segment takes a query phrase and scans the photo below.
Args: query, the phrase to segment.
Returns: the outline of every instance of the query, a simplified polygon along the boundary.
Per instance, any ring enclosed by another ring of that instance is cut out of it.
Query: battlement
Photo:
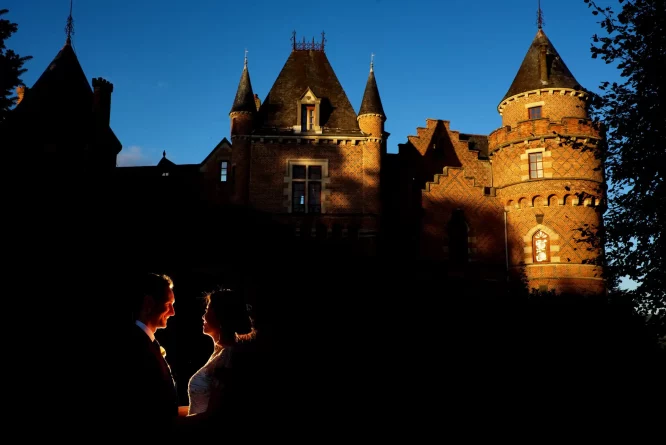
[[[505,126],[494,131],[489,135],[489,146],[491,152],[514,143],[522,143],[530,140],[546,138],[557,138],[563,136],[596,139],[600,138],[599,134],[590,119],[586,119],[570,117],[566,117],[559,122],[553,122],[546,118],[521,121],[516,127]]]
[[[94,89],[98,89],[97,88],[105,90],[109,92],[113,92],[113,84],[106,80],[100,77],[98,78],[93,78],[92,81],[92,85]]]

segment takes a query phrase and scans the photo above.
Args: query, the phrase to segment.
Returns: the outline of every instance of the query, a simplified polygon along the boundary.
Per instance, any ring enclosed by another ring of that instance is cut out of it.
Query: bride
[[[203,333],[209,336],[214,344],[214,349],[208,360],[189,380],[188,389],[189,405],[179,407],[180,424],[194,424],[213,417],[217,417],[229,409],[233,410],[243,392],[239,387],[242,376],[238,374],[243,372],[242,358],[248,350],[247,345],[252,343],[256,335],[245,303],[239,293],[230,289],[218,289],[205,296],[206,308],[203,318]]]

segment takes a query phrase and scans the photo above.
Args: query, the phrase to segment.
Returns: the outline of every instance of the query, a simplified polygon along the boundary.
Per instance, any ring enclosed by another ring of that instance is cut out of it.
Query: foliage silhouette
[[[0,9],[0,123],[4,122],[10,109],[14,106],[16,99],[14,92],[15,88],[22,84],[20,76],[27,71],[23,66],[26,61],[30,60],[33,56],[21,56],[17,54],[11,49],[7,49],[5,43],[18,29],[18,25],[8,20],[1,17],[10,11],[6,9]]]
[[[663,67],[666,62],[666,14],[662,0],[645,0],[619,1],[623,8],[617,14],[609,7],[600,7],[592,0],[584,0],[595,16],[601,17],[600,25],[606,35],[593,35],[592,58],[599,58],[608,64],[615,64],[621,75],[621,82],[601,82],[601,94],[592,96],[590,115],[605,132],[605,145],[599,152],[603,159],[609,187],[608,202],[604,217],[604,227],[599,236],[605,239],[608,272],[614,276],[614,283],[620,277],[628,277],[638,282],[637,288],[627,291],[627,295],[634,301],[639,311],[666,312],[666,239],[663,235],[663,228],[666,223],[666,191],[664,187],[664,175],[666,134],[663,130],[666,119],[663,94],[666,83]]]

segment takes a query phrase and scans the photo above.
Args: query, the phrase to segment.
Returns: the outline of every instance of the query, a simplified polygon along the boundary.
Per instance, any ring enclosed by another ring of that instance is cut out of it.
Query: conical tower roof
[[[384,112],[374,73],[373,67],[371,66],[362,101],[359,112],[359,116],[365,114],[379,114],[384,116]]]
[[[525,92],[545,88],[562,88],[581,89],[580,85],[574,77],[542,29],[539,29],[508,91],[501,102],[514,95]],[[546,57],[547,80],[543,80],[540,71],[540,58],[541,48],[545,46]]]
[[[16,106],[16,111],[20,113],[29,112],[54,113],[54,117],[64,118],[66,114],[89,114],[92,110],[92,102],[93,92],[68,38],[66,43],[36,82],[28,91],[23,100]]]
[[[241,76],[234,102],[230,112],[238,112],[243,111],[252,113],[256,112],[256,104],[250,78],[246,59],[244,67]]]

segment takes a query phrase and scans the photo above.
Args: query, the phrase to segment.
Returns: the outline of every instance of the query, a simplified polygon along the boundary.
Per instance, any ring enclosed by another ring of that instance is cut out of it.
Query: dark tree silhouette
[[[663,235],[663,228],[666,224],[666,190],[664,186],[664,166],[666,162],[666,119],[664,106],[666,86],[665,66],[666,62],[666,10],[663,0],[619,0],[622,10],[617,14],[609,7],[600,7],[592,0],[584,0],[595,16],[601,17],[600,25],[605,35],[593,35],[592,58],[600,58],[608,64],[615,64],[620,72],[620,82],[602,82],[600,95],[595,95],[591,105],[590,114],[595,121],[603,125],[606,137],[603,153],[608,184],[608,205],[604,217],[607,259],[610,271],[616,277],[628,277],[640,283],[636,289],[626,292],[639,310],[666,311],[666,239]]]
[[[32,58],[32,56],[20,56],[10,49],[6,49],[5,41],[18,30],[18,25],[9,21],[1,17],[10,11],[6,9],[0,9],[0,122],[4,121],[10,108],[14,105],[16,98],[14,95],[15,88],[22,84],[20,77],[26,70],[23,66],[24,63]]]

